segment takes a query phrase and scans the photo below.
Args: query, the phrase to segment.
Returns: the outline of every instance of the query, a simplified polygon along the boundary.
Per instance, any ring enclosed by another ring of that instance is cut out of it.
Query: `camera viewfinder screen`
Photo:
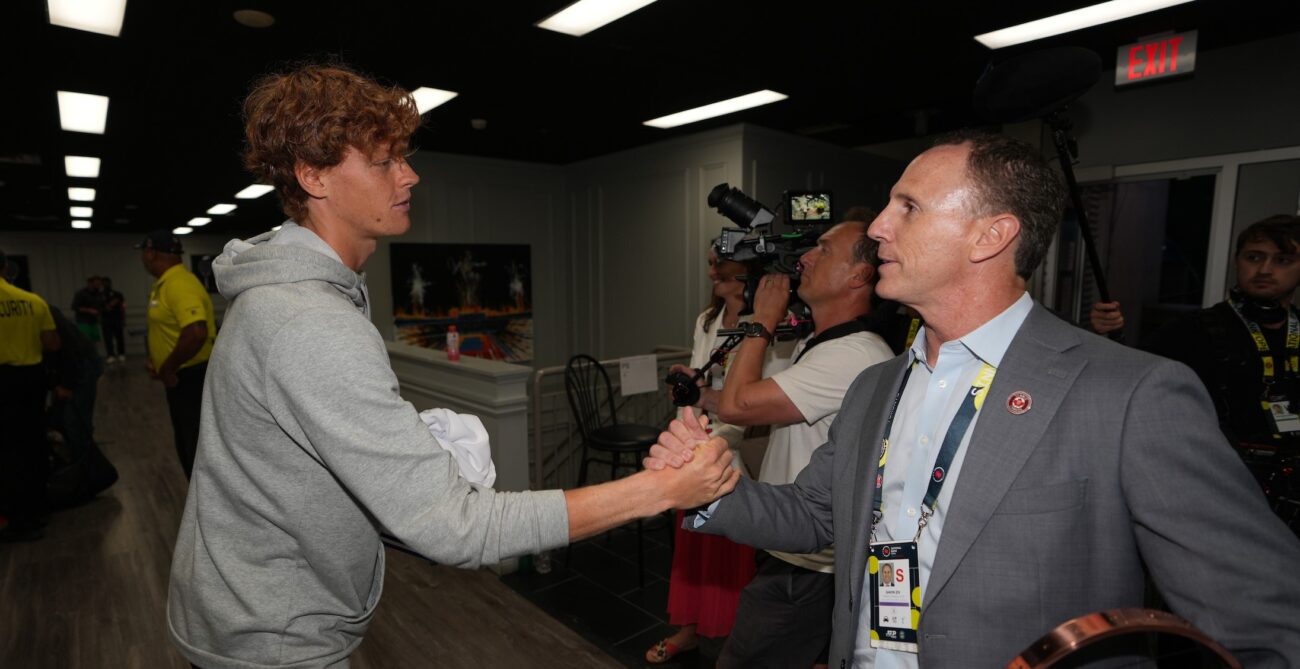
[[[827,192],[790,192],[788,204],[789,219],[793,222],[820,223],[828,223],[832,222],[831,193]]]

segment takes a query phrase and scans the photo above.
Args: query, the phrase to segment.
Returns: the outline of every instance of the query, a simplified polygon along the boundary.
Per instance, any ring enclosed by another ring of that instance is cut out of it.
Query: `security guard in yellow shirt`
[[[0,523],[0,541],[19,541],[40,538],[45,506],[45,488],[48,478],[48,452],[45,446],[44,414],[47,385],[41,364],[45,351],[58,350],[60,343],[48,305],[43,298],[10,284],[6,255],[0,250],[0,431],[0,513],[8,522]]]
[[[148,368],[152,376],[165,385],[177,452],[187,479],[191,474],[197,447],[204,380],[216,333],[214,309],[208,293],[195,275],[181,264],[182,244],[169,230],[151,232],[138,246],[144,267],[156,280],[151,288],[148,306]]]

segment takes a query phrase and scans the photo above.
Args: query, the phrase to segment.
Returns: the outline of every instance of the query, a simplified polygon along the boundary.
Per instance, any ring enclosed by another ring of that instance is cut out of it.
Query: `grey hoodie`
[[[566,544],[568,515],[561,491],[509,493],[473,485],[460,478],[453,458],[437,445],[412,405],[401,399],[383,340],[368,319],[364,276],[349,270],[317,236],[290,223],[280,232],[230,242],[212,267],[220,292],[232,301],[211,357],[204,392],[198,453],[173,559],[168,604],[169,634],[188,660],[206,669],[345,666],[372,618],[383,583],[384,550],[378,533],[386,531],[437,563],[469,568]]]

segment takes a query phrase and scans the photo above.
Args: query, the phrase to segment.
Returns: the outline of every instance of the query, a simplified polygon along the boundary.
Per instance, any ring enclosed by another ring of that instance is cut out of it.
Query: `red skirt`
[[[675,542],[667,605],[670,623],[676,626],[697,624],[697,634],[707,637],[721,637],[729,635],[734,623],[740,592],[751,580],[755,572],[754,551],[752,547],[741,545],[722,537],[683,530],[681,526],[684,514],[679,510],[676,515]]]

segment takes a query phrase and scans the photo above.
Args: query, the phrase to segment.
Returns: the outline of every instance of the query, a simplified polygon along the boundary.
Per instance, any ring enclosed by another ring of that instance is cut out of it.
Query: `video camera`
[[[833,222],[832,193],[828,191],[785,191],[781,203],[775,212],[725,182],[714,187],[707,197],[708,204],[739,227],[722,229],[716,251],[720,258],[741,262],[756,259],[762,260],[762,272],[756,276],[745,276],[744,305],[741,315],[752,313],[754,293],[763,274],[777,272],[789,275],[791,280],[790,310],[799,322],[812,319],[808,307],[799,300],[797,294],[800,279],[799,260],[802,255],[816,246],[817,239]],[[777,228],[777,216],[784,213],[781,227]]]
[[[774,212],[725,182],[712,189],[708,197],[708,204],[740,227],[723,229],[716,248],[719,258],[740,262],[758,259],[762,261],[762,270],[758,275],[745,275],[744,306],[739,315],[752,314],[754,294],[763,275],[772,272],[784,273],[790,277],[789,311],[794,315],[793,323],[778,326],[774,335],[780,339],[798,338],[814,331],[810,309],[798,297],[800,257],[815,246],[820,235],[834,222],[831,191],[787,191],[783,194],[781,206]],[[712,366],[720,363],[743,338],[743,329],[719,330],[717,334],[728,337],[694,375],[677,372],[666,377],[675,406],[688,406],[697,403],[701,394],[698,384]],[[775,228],[779,212],[784,214],[782,230]]]

